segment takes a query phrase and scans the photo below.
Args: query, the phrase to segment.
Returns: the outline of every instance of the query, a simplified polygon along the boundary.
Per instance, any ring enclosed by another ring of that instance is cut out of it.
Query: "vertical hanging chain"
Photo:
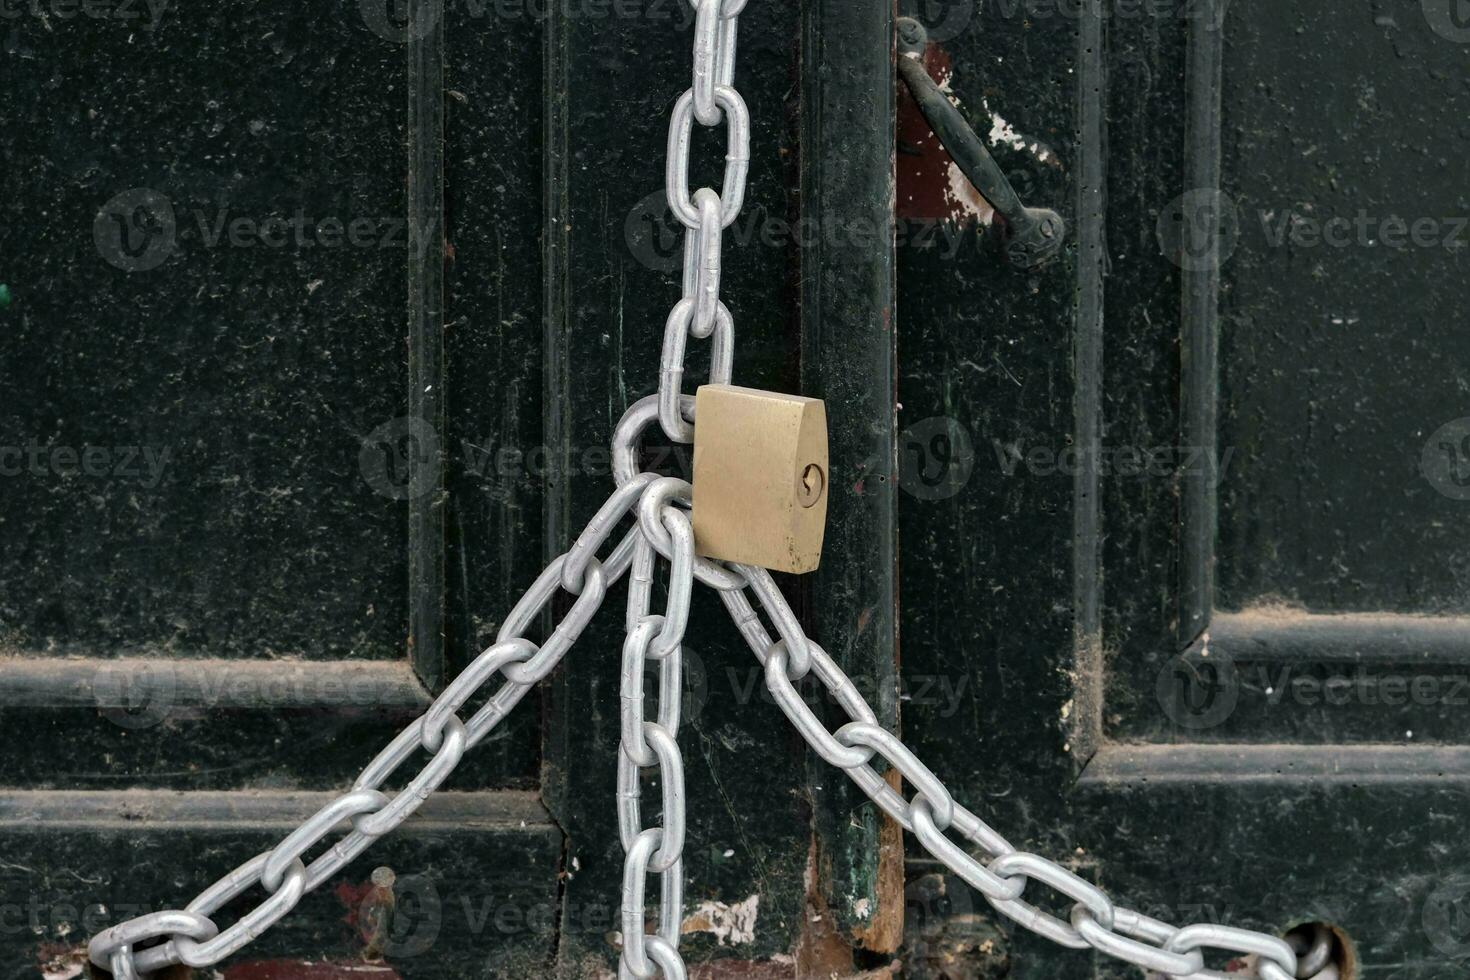
[[[683,760],[677,743],[683,692],[682,641],[687,624],[693,582],[694,536],[688,515],[668,503],[661,504],[664,487],[654,484],[643,497],[651,506],[640,506],[640,533],[630,575],[621,681],[621,740],[618,753],[617,808],[620,837],[626,855],[622,893],[622,944],[619,977],[646,980],[658,975],[682,980],[686,973],[677,949],[682,928],[683,884],[682,853],[685,834],[685,800]],[[665,613],[650,615],[657,555],[649,532],[666,538],[671,555]],[[641,817],[642,771],[657,771],[662,795],[662,826],[645,829]],[[644,883],[651,873],[660,876],[660,907],[657,934],[645,935]],[[648,661],[659,663],[657,720],[646,720],[644,690]]]
[[[666,194],[669,208],[685,228],[683,256],[683,295],[667,318],[660,372],[659,421],[668,439],[684,443],[693,442],[693,428],[681,400],[687,338],[712,338],[710,384],[730,384],[734,338],[733,316],[720,298],[723,233],[738,217],[744,201],[749,163],[750,119],[745,102],[733,86],[739,15],[747,0],[697,0],[694,36],[693,78],[691,87],[677,100],[670,118],[666,165]],[[691,194],[688,186],[694,121],[706,127],[727,126],[725,169],[720,192],[704,186]]]

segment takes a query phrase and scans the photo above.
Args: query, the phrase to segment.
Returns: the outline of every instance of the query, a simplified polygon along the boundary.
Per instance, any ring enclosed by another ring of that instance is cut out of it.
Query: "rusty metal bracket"
[[[927,34],[922,24],[913,18],[900,18],[897,22],[899,50],[898,71],[936,136],[959,168],[1007,224],[1007,236],[1004,251],[1009,263],[1019,269],[1032,269],[1050,261],[1061,249],[1065,240],[1065,223],[1058,213],[1050,209],[1025,207],[977,133],[928,73],[922,61],[927,42]]]

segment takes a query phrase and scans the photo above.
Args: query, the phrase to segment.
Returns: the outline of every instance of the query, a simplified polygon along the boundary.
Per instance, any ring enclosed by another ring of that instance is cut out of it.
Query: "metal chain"
[[[694,539],[688,515],[670,504],[664,504],[657,515],[672,544],[667,603],[663,615],[650,615],[656,553],[645,529],[640,526],[629,585],[621,685],[621,740],[618,757],[617,807],[620,836],[626,855],[623,882],[621,980],[646,980],[659,975],[684,980],[685,967],[677,951],[682,927],[683,887],[682,853],[685,835],[684,765],[677,743],[683,692],[682,639],[687,624],[693,581]],[[657,770],[662,792],[662,826],[644,829],[641,817],[642,770]],[[661,887],[659,926],[655,935],[645,935],[644,885],[649,874],[659,874]],[[645,721],[644,684],[648,660],[659,663],[657,721]],[[645,499],[658,499],[661,488],[650,486]]]
[[[88,945],[91,962],[126,980],[180,963],[206,968],[242,949],[295,907],[301,898],[337,873],[377,839],[395,829],[444,782],[463,757],[503,719],[531,687],[548,675],[580,636],[604,600],[608,588],[626,573],[645,536],[637,527],[622,539],[603,564],[595,555],[657,476],[649,474],[627,482],[605,502],[568,552],[551,563],[511,611],[493,644],[447,686],[426,712],[399,735],[365,768],[350,790],[320,809],[270,851],[259,854],[206,889],[184,909],[151,913],[99,932]],[[570,609],[540,645],[523,636],[562,589],[575,596]],[[250,911],[223,931],[211,918],[218,909],[258,885],[266,896]],[[431,756],[416,775],[392,797],[380,790],[389,777],[421,749]],[[505,681],[466,722],[457,713],[473,697],[488,687],[498,674]],[[349,832],[305,863],[344,823]]]
[[[1115,904],[1102,890],[1061,865],[1013,846],[987,823],[955,801],[943,782],[896,736],[876,724],[876,717],[853,683],[820,646],[804,636],[787,635],[796,618],[763,569],[734,564],[750,584],[759,606],[777,626],[782,638],[772,641],[752,603],[738,590],[720,592],[732,619],[763,665],[766,685],[777,705],[820,758],[845,771],[872,801],[914,836],[931,856],[976,890],[1002,915],[1061,945],[1078,949],[1094,949],[1149,971],[1190,980],[1240,980],[1250,974],[1205,970],[1203,949],[1213,949],[1256,957],[1260,980],[1292,980],[1297,974],[1297,955],[1288,942],[1260,932],[1212,924],[1197,924],[1178,928]],[[851,720],[832,732],[796,690],[795,684],[807,671],[790,651],[804,645],[810,670]],[[1045,885],[1071,902],[1068,922],[1021,898],[1030,882]],[[896,791],[870,763],[878,755],[917,791],[911,800]],[[946,835],[951,830],[984,856],[978,858]]]
[[[667,438],[683,444],[694,441],[689,408],[681,395],[687,339],[714,337],[711,355],[710,384],[730,384],[733,355],[733,316],[720,299],[723,233],[735,220],[743,207],[749,163],[750,121],[746,103],[733,86],[739,14],[747,0],[694,0],[696,12],[692,85],[674,105],[669,126],[666,166],[666,197],[672,212],[686,228],[683,255],[683,297],[667,317],[660,375],[658,418]],[[693,126],[695,121],[708,128],[724,123],[727,129],[726,167],[719,193],[705,186],[691,193],[688,185]]]
[[[1244,975],[1204,969],[1204,948],[1256,956],[1261,980],[1289,980],[1297,974],[1297,955],[1289,943],[1262,933],[1206,923],[1178,928],[1113,903],[1103,891],[1057,863],[1019,849],[953,798],[945,786],[896,736],[881,727],[857,688],[821,646],[808,638],[767,570],[697,558],[688,516],[689,484],[646,472],[624,478],[568,551],[549,565],[509,614],[494,644],[453,681],[424,714],[384,749],[345,794],[322,808],[272,850],[258,855],[205,890],[187,908],[146,914],[97,934],[88,948],[93,963],[126,980],[181,962],[199,968],[213,965],[252,941],[381,836],[396,828],[441,784],[458,763],[570,649],[615,582],[631,570],[624,650],[617,810],[625,860],[620,978],[685,980],[686,971],[677,949],[682,910],[682,853],[685,825],[683,764],[676,742],[682,687],[681,650],[695,577],[717,590],[738,629],[764,667],[764,680],[775,702],[820,757],[843,770],[883,810],[914,835],[929,854],[981,893],[998,912],[1046,938],[1075,949],[1092,948],[1152,972],[1193,980],[1237,980]],[[810,671],[851,720],[833,732],[810,708],[794,685]],[[570,610],[539,647],[522,636],[560,589],[577,596]],[[644,829],[641,820],[641,771],[658,768],[663,800],[662,826]],[[634,456],[636,437],[653,418],[656,397],[635,403],[618,427],[622,456]],[[222,932],[209,916],[258,884],[267,893],[263,902]],[[1066,921],[1020,898],[1031,881],[1047,886],[1072,902]],[[391,800],[379,787],[421,748],[432,757]],[[659,930],[644,934],[644,887],[648,874],[661,876]],[[669,597],[663,615],[650,614],[657,555],[669,559]],[[645,719],[643,685],[647,660],[660,663],[657,721]],[[457,712],[498,674],[505,682],[466,723]],[[879,756],[918,792],[910,801],[890,785],[871,763]],[[602,564],[596,557],[621,521],[636,509],[637,523]],[[351,831],[307,864],[303,860],[345,822]],[[947,835],[951,831],[982,854],[978,858]],[[763,611],[780,637],[774,640],[760,618]]]
[[[666,319],[658,392],[632,405],[614,431],[611,456],[617,486],[568,551],[545,569],[507,616],[493,644],[452,681],[425,712],[374,758],[349,791],[326,805],[278,844],[212,884],[184,909],[149,913],[102,931],[89,942],[90,962],[128,980],[177,964],[207,968],[249,944],[379,838],[399,826],[443,783],[460,762],[570,650],[619,578],[630,573],[621,687],[621,723],[616,802],[624,865],[620,980],[687,980],[678,948],[682,916],[685,805],[683,761],[677,743],[682,692],[682,648],[694,580],[717,590],[738,630],[761,663],[774,701],[820,757],[843,770],[885,812],[915,836],[926,851],[974,888],[1001,914],[1066,947],[1095,949],[1150,971],[1191,980],[1240,980],[1244,975],[1205,970],[1204,948],[1256,956],[1261,980],[1289,980],[1297,973],[1298,957],[1289,943],[1259,932],[1208,924],[1175,927],[1114,904],[1102,890],[1060,865],[1019,849],[954,800],[946,787],[895,735],[878,725],[875,713],[826,651],[809,639],[767,570],[697,557],[689,517],[691,490],[685,481],[639,471],[640,436],[656,419],[670,440],[693,441],[694,399],[682,391],[688,337],[712,338],[710,383],[729,384],[733,365],[734,319],[720,299],[723,232],[741,212],[749,161],[750,121],[745,103],[733,87],[738,16],[747,0],[696,0],[693,83],[674,106],[669,130],[666,187],[669,205],[685,228],[683,296]],[[726,168],[721,191],[687,188],[693,122],[727,126]],[[808,706],[794,685],[811,672],[851,720],[832,732]],[[539,646],[525,636],[560,591],[575,597],[569,610]],[[641,816],[643,771],[657,771],[662,799],[660,826],[644,828]],[[1048,887],[1072,902],[1066,921],[1021,898],[1031,881]],[[220,908],[257,886],[266,894],[253,909],[222,931],[211,918]],[[391,798],[381,787],[420,750],[430,756],[415,776]],[[658,929],[646,933],[644,894],[650,874],[660,876]],[[656,721],[646,719],[644,685],[648,660],[660,665]],[[670,566],[665,612],[650,613],[659,556]],[[873,767],[877,756],[917,791],[908,800]],[[597,556],[620,524],[636,510],[636,524],[602,561]],[[466,722],[458,714],[498,676],[503,682]],[[952,831],[983,856],[978,858],[948,835]],[[774,640],[762,620],[762,611],[776,631]],[[347,833],[322,849],[339,828]]]

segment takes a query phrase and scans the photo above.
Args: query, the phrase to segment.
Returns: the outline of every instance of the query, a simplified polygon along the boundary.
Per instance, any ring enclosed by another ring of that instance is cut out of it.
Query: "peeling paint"
[[[41,974],[42,980],[72,980],[83,976],[84,964],[79,962],[65,962],[55,965],[43,965]]]
[[[982,98],[981,102],[983,110],[991,118],[991,127],[987,140],[992,146],[1001,143],[1006,144],[1017,150],[1030,153],[1038,162],[1049,163],[1055,161],[1055,156],[1048,146],[1036,140],[1028,140],[1013,127],[997,112],[990,107],[987,100]]]
[[[950,218],[958,219],[967,216],[972,217],[983,224],[990,224],[995,213],[992,207],[977,191],[957,164],[951,160],[947,164],[946,171],[947,183],[945,197],[951,208]]]
[[[64,946],[53,943],[43,943],[38,950],[39,969],[42,980],[71,980],[83,977],[86,963],[85,949]]]
[[[759,894],[753,894],[742,902],[731,904],[714,901],[703,902],[683,920],[682,933],[706,932],[712,934],[721,946],[749,943],[754,941],[760,898]]]

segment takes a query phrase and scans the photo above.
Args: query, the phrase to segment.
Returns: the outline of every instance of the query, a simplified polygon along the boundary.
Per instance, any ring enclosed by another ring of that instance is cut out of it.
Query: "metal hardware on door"
[[[812,572],[819,564],[824,534],[827,499],[828,448],[825,404],[820,400],[729,385],[701,385],[696,396],[692,523],[697,555],[793,573]]]
[[[1007,226],[1005,254],[1011,265],[1021,269],[1035,268],[1052,259],[1062,248],[1065,238],[1065,223],[1059,214],[1051,209],[1025,207],[979,136],[956,107],[928,74],[922,60],[927,42],[927,35],[922,23],[909,17],[897,20],[899,47],[898,71],[937,138],[969,181],[1003,218]]]

